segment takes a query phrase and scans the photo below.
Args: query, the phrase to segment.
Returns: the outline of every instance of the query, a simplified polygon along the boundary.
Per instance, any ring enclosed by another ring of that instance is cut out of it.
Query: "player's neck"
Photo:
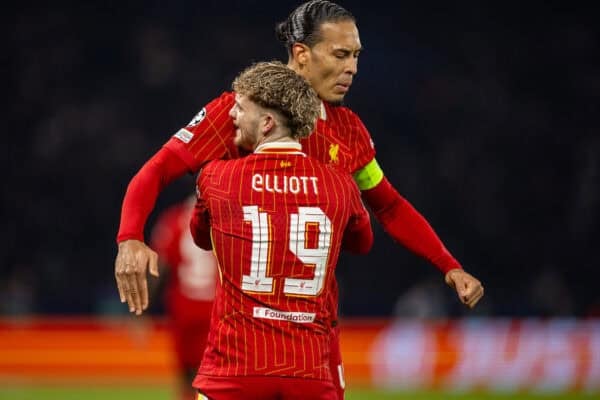
[[[267,141],[261,143],[255,148],[254,153],[268,153],[273,151],[286,150],[297,152],[301,152],[302,148],[301,144],[297,141],[293,139],[288,137],[287,140]]]
[[[284,143],[288,144],[293,143],[299,143],[299,141],[291,136],[290,135],[288,130],[279,129],[275,129],[268,134],[262,137],[262,140],[260,140],[257,147],[263,144],[272,143]]]

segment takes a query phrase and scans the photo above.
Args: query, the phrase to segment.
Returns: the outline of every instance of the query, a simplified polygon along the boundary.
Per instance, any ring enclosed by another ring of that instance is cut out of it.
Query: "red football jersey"
[[[201,303],[212,302],[215,291],[217,271],[216,260],[211,252],[198,248],[193,242],[189,229],[189,223],[195,200],[194,196],[190,199],[170,207],[160,214],[152,230],[150,245],[157,252],[162,263],[167,265],[169,269],[169,277],[166,292],[167,311],[173,317],[186,320],[205,319],[206,310],[207,306]]]
[[[199,370],[200,375],[233,376],[269,375],[303,377],[317,379],[332,379],[329,366],[330,336],[332,314],[330,293],[336,264],[344,235],[358,221],[368,220],[368,214],[361,201],[359,191],[351,176],[335,167],[323,164],[305,155],[288,143],[285,148],[272,144],[262,146],[253,154],[236,160],[211,162],[204,167],[198,179],[199,204],[209,213],[212,241],[219,265],[220,273],[207,348]],[[370,232],[370,224],[363,224],[361,230]]]
[[[303,150],[310,156],[322,162],[335,164],[348,173],[353,173],[367,164],[376,156],[370,134],[358,116],[345,106],[333,106],[323,101],[322,111],[314,132],[306,139],[302,141]],[[232,120],[228,113],[234,104],[235,96],[234,92],[225,92],[202,109],[187,126],[179,130],[165,145],[185,161],[191,171],[198,171],[206,162],[216,159],[227,159],[239,157],[238,148],[232,143],[236,132]]]
[[[375,151],[369,132],[358,116],[345,106],[333,106],[323,101],[321,114],[314,131],[308,138],[302,141],[303,150],[310,156],[322,162],[333,164],[351,174],[363,167],[375,157]],[[235,92],[226,92],[205,106],[192,120],[187,126],[179,130],[165,145],[185,161],[191,171],[198,171],[205,163],[214,159],[227,159],[240,157],[239,151],[233,143],[235,128],[229,113],[234,104]],[[338,293],[336,280],[330,282],[332,286],[331,296],[332,320],[337,320]]]

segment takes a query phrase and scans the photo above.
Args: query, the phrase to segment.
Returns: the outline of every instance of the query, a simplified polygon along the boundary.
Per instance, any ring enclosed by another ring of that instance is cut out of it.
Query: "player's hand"
[[[480,281],[462,269],[456,268],[458,269],[453,269],[447,272],[445,276],[445,282],[451,287],[455,289],[461,302],[471,308],[475,306],[482,297],[484,293],[484,289]]]
[[[144,310],[147,309],[149,302],[147,276],[147,270],[153,275],[159,277],[158,266],[158,255],[144,243],[138,240],[126,240],[118,244],[118,253],[115,262],[115,276],[121,302],[127,302],[129,307],[129,311],[137,315],[141,315]]]

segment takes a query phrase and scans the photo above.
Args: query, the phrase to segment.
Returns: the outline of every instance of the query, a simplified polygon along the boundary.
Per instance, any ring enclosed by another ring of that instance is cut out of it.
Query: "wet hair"
[[[238,75],[233,82],[232,88],[236,93],[246,96],[252,101],[265,108],[279,112],[285,118],[283,122],[290,130],[290,136],[297,139],[307,137],[314,129],[320,110],[321,102],[316,93],[305,79],[279,61],[256,63],[247,68]]]
[[[313,0],[304,3],[296,8],[284,21],[278,23],[275,28],[276,36],[285,46],[290,55],[292,47],[295,43],[302,43],[311,48],[322,40],[321,31],[321,24],[328,22],[334,22],[346,20],[356,21],[354,16],[348,11],[341,6],[330,1],[322,0]]]

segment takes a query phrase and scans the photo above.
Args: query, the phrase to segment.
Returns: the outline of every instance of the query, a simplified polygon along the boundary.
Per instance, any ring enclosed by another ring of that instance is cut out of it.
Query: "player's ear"
[[[276,120],[274,116],[270,113],[266,113],[262,116],[261,121],[261,129],[264,136],[268,136],[274,129],[276,126]]]
[[[310,56],[310,49],[305,44],[299,43],[295,43],[292,47],[292,56],[295,61],[301,66],[303,66],[307,64],[309,60]]]

